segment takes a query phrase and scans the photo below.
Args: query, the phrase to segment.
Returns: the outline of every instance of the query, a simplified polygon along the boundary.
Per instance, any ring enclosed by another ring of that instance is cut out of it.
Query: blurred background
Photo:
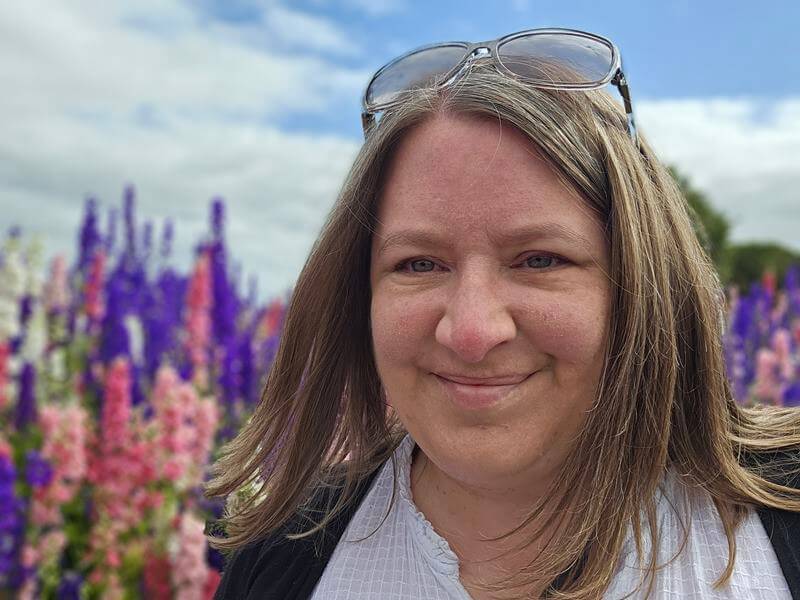
[[[433,41],[490,39],[526,28],[556,26],[582,29],[608,36],[621,50],[641,131],[675,173],[696,213],[697,226],[728,290],[729,321],[724,335],[729,374],[737,400],[745,404],[800,405],[800,78],[799,3],[787,0],[756,4],[736,0],[640,2],[345,0],[171,0],[30,2],[0,5],[0,243],[0,597],[117,598],[211,598],[224,558],[206,545],[204,526],[222,514],[223,502],[202,498],[207,466],[251,412],[277,346],[286,299],[361,142],[360,98],[371,72],[401,52]]]

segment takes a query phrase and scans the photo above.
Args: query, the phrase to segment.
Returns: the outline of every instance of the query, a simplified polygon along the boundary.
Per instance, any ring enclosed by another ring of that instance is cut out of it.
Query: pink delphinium
[[[27,572],[35,572],[38,563],[40,558],[37,550],[31,545],[27,543],[23,546],[20,558],[20,564]],[[36,597],[36,577],[27,577],[22,586],[17,591],[17,600],[34,600]]]
[[[39,537],[25,546],[22,553],[22,563],[24,567],[33,571],[42,569],[55,570],[57,566],[67,542],[66,534],[60,530],[53,530]],[[37,582],[35,577],[31,577],[26,580],[25,584],[18,592],[17,600],[32,600],[40,597],[37,593]]]
[[[34,491],[31,506],[31,521],[39,527],[52,526],[59,526],[62,522],[60,507],[73,499],[87,474],[87,429],[88,415],[85,409],[76,403],[65,405],[50,404],[43,406],[39,413],[39,424],[43,434],[42,457],[48,461],[54,471],[49,484]]]
[[[780,376],[784,383],[790,382],[793,379],[795,371],[795,362],[792,353],[792,343],[791,334],[787,329],[781,328],[774,333],[772,340],[772,346],[775,353]]]
[[[283,303],[278,299],[274,299],[269,305],[261,318],[259,326],[259,336],[263,338],[268,338],[276,333],[280,325],[284,310]]]
[[[67,280],[67,268],[66,261],[63,255],[58,255],[51,261],[50,272],[50,277],[44,288],[44,298],[47,309],[51,312],[60,312],[66,309],[69,304],[69,294]]]
[[[214,568],[208,569],[208,574],[205,585],[203,600],[213,600],[217,589],[221,580],[221,574]]]
[[[195,379],[201,386],[205,387],[211,327],[212,290],[211,263],[208,251],[204,251],[198,258],[188,286],[186,302],[187,307],[186,328],[186,346],[195,370]]]
[[[165,366],[160,368],[157,374],[151,402],[155,413],[156,432],[154,444],[157,448],[162,476],[171,481],[181,491],[201,483],[202,471],[208,461],[219,417],[216,403],[210,399],[200,399],[192,385],[182,381],[172,367]]]
[[[117,358],[105,374],[103,406],[100,427],[95,445],[96,451],[89,464],[89,479],[93,486],[94,511],[91,538],[91,559],[94,566],[94,579],[106,590],[104,594],[111,596],[120,589],[118,580],[114,579],[115,573],[121,563],[125,549],[120,543],[120,537],[146,521],[146,511],[151,500],[147,487],[154,479],[155,475],[151,460],[151,448],[140,429],[142,423],[132,418],[131,399],[131,376],[129,364],[125,358]]]
[[[8,458],[12,457],[13,453],[13,449],[10,444],[2,435],[0,432],[0,458]]]
[[[172,600],[172,595],[171,574],[170,563],[167,557],[154,554],[148,554],[145,559],[143,574],[144,585],[147,598],[153,600]]]
[[[762,348],[758,350],[756,357],[756,369],[755,380],[753,388],[753,393],[757,402],[774,405],[781,404],[781,389],[780,382],[778,378],[778,359],[775,352],[766,348]]]
[[[202,469],[209,461],[214,444],[214,438],[220,421],[220,410],[216,401],[212,398],[203,398],[198,400],[194,417],[195,433],[190,449],[193,460],[193,464],[199,468],[197,484],[202,476]]]
[[[774,294],[776,290],[777,286],[777,277],[775,273],[770,270],[766,270],[762,275],[761,280],[762,286],[772,294]]]
[[[159,463],[161,475],[177,485],[183,480],[190,465],[190,457],[187,452],[191,433],[187,422],[195,401],[193,389],[189,386],[189,393],[182,393],[185,385],[172,367],[164,366],[158,371],[151,401],[154,411],[156,426],[155,446],[159,455]]]
[[[204,598],[209,568],[206,559],[206,542],[204,534],[204,522],[188,512],[187,512],[181,515],[178,530],[177,542],[172,553],[172,580],[176,600],[196,600]]]
[[[90,558],[93,565],[87,579],[93,585],[103,589],[102,598],[122,598],[123,594],[117,571],[121,563],[122,550],[120,540],[124,526],[115,520],[106,517],[94,522],[90,536]]]

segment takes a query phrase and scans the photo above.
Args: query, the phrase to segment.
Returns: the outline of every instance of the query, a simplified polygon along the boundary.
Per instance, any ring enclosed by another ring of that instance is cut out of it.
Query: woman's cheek
[[[576,298],[563,298],[556,302],[530,309],[527,313],[526,335],[534,348],[567,363],[579,364],[595,360],[604,347],[604,343],[607,327],[605,316],[604,298],[591,295],[581,300]]]
[[[404,303],[398,299],[384,299],[378,298],[373,301],[371,314],[373,343],[374,350],[380,361],[397,362],[407,359],[414,349],[418,349],[424,323],[419,312],[414,309],[414,305],[408,302]]]

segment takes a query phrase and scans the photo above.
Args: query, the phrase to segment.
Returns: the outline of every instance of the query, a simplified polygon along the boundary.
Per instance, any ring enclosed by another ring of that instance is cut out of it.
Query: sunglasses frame
[[[455,66],[445,73],[440,82],[434,85],[434,90],[446,87],[459,79],[474,60],[489,59],[498,71],[510,77],[543,89],[574,90],[587,90],[598,89],[610,83],[616,87],[622,97],[626,114],[628,132],[634,144],[638,146],[638,138],[629,87],[623,71],[621,55],[615,44],[602,36],[579,30],[559,28],[541,28],[520,31],[492,40],[475,43],[460,41],[435,43],[416,48],[397,57],[378,69],[369,81],[362,96],[362,124],[365,139],[377,124],[375,114],[402,103],[406,90],[401,91],[397,97],[389,101],[370,105],[367,100],[369,90],[372,85],[385,71],[414,54],[431,49],[445,47],[460,47],[464,49],[464,56]],[[527,79],[508,69],[499,57],[498,50],[502,45],[518,38],[543,34],[550,35],[556,34],[590,39],[607,47],[611,52],[611,63],[608,71],[602,79],[586,83],[549,83],[545,81]]]

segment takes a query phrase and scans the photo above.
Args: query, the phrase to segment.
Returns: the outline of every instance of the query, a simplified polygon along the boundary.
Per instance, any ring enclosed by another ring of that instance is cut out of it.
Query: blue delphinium
[[[81,589],[83,581],[81,575],[75,572],[66,572],[63,576],[56,592],[56,596],[57,600],[79,600],[81,597]]]
[[[25,477],[28,484],[34,488],[39,488],[48,485],[52,479],[53,473],[53,469],[50,463],[36,450],[29,450],[26,455]]]
[[[16,408],[15,420],[15,424],[18,431],[22,431],[35,421],[37,416],[36,395],[36,374],[35,367],[31,364],[27,362],[23,364],[19,377],[19,385],[18,400]]]
[[[25,527],[24,520],[24,502],[16,496],[14,488],[16,477],[16,470],[10,456],[0,455],[0,589],[6,588],[15,589],[22,584],[24,575],[19,562]]]
[[[85,274],[94,255],[100,246],[102,238],[98,227],[97,204],[95,199],[90,198],[86,201],[84,217],[81,227],[79,240],[78,269]]]

